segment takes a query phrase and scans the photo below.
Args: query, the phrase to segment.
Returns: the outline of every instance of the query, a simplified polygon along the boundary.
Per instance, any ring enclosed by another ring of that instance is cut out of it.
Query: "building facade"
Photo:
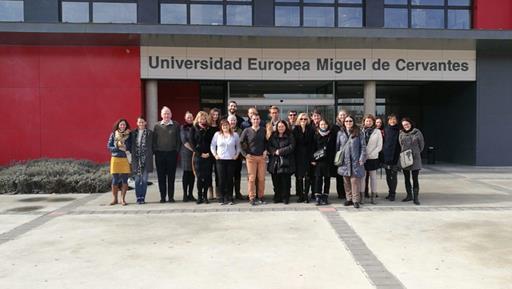
[[[305,111],[320,110],[328,120],[333,120],[337,110],[343,108],[360,118],[366,112],[385,117],[391,113],[412,118],[425,135],[427,146],[436,148],[437,160],[453,163],[502,166],[512,165],[512,155],[509,151],[512,96],[512,1],[502,0],[160,0],[0,0],[0,110],[4,118],[0,125],[0,166],[15,161],[44,157],[57,158],[83,158],[101,162],[107,161],[106,140],[113,124],[120,117],[127,118],[134,126],[137,115],[145,115],[152,125],[158,120],[160,106],[170,106],[175,120],[182,121],[185,112],[216,107],[225,110],[228,100],[236,100],[243,115],[250,105],[264,110],[270,105],[279,105],[283,114],[290,110]]]

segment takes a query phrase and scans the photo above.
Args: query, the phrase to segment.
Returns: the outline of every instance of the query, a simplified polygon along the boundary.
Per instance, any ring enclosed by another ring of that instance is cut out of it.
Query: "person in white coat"
[[[369,114],[364,117],[363,122],[363,132],[365,140],[366,145],[367,159],[364,165],[365,169],[365,177],[361,178],[361,184],[360,188],[362,189],[361,195],[363,196],[363,192],[370,192],[370,200],[372,204],[375,204],[375,196],[377,192],[377,169],[380,167],[379,154],[382,149],[383,143],[383,139],[382,134],[380,130],[376,128],[375,124],[376,120],[374,116]]]

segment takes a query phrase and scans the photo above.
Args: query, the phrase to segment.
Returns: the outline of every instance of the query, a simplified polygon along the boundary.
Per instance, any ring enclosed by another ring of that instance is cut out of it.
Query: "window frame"
[[[366,0],[361,0],[361,3],[340,3],[340,0],[335,0],[331,3],[308,3],[301,0],[294,2],[281,2],[278,0],[273,0],[273,13],[274,11],[273,26],[276,27],[301,27],[324,28],[364,28],[366,25]],[[325,7],[334,9],[334,22],[333,26],[304,26],[304,7]],[[283,6],[299,7],[299,26],[276,26],[276,20],[275,15],[276,7],[281,7]],[[362,11],[362,19],[360,27],[339,27],[339,8],[360,8]]]
[[[457,5],[449,5],[449,0],[443,0],[443,5],[424,5],[412,4],[412,0],[407,0],[407,4],[388,4],[384,3],[384,12],[388,8],[392,8],[407,9],[407,13],[408,17],[407,21],[408,23],[407,28],[416,29],[437,29],[435,28],[412,28],[412,9],[424,9],[443,10],[443,18],[444,24],[442,29],[459,30],[469,30],[473,28],[473,23],[471,18],[473,10],[473,0],[469,0],[469,5],[465,6]],[[462,10],[469,11],[469,27],[464,29],[462,28],[448,28],[448,10]],[[399,29],[401,28],[383,27],[389,29]]]
[[[108,24],[137,24],[138,22],[138,0],[59,0],[58,10],[59,16],[59,23],[74,23],[81,24],[87,23]],[[93,3],[119,3],[136,4],[136,22],[134,23],[101,23],[93,22],[94,17],[93,12]],[[62,6],[63,2],[67,2],[88,3],[89,5],[89,13],[88,18],[89,16],[89,21],[87,22],[63,22]]]
[[[254,26],[254,17],[255,19],[254,10],[254,0],[245,0],[247,1],[239,0],[177,0],[158,0],[158,23],[162,25],[207,25],[216,26],[218,25],[204,24],[191,24],[191,5],[197,4],[208,5],[222,5],[222,9],[223,13],[222,18],[222,26],[232,26],[249,27]],[[161,10],[162,4],[185,4],[186,6],[187,19],[186,24],[170,24],[162,23],[162,17]],[[227,5],[247,6],[251,6],[251,25],[227,25]]]

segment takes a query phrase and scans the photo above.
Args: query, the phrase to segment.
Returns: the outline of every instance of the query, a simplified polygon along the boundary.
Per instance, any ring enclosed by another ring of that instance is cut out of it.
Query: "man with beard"
[[[240,116],[237,113],[237,105],[236,101],[232,100],[231,100],[228,105],[228,111],[227,115],[226,115],[221,118],[227,120],[229,116],[234,115],[236,118],[237,122],[236,127],[237,127],[241,128],[244,121],[244,119]]]

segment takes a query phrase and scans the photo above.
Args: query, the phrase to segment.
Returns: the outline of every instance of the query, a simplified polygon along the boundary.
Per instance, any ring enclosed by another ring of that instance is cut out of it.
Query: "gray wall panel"
[[[24,0],[24,16],[25,22],[48,23],[54,23],[59,22],[59,0]]]
[[[375,27],[379,28],[384,26],[384,0],[372,0],[370,1],[366,1],[365,17],[366,21],[366,27]]]
[[[496,166],[507,165],[512,165],[512,155],[511,151],[512,137],[510,126],[512,122],[512,83],[511,79],[512,71],[512,52],[481,51],[477,51],[477,99],[476,128],[477,132],[476,151],[476,165],[491,165]]]
[[[253,0],[253,26],[274,26],[274,0]]]
[[[159,19],[159,1],[157,0],[139,0],[138,3],[138,23],[141,24],[157,24],[160,22]]]

